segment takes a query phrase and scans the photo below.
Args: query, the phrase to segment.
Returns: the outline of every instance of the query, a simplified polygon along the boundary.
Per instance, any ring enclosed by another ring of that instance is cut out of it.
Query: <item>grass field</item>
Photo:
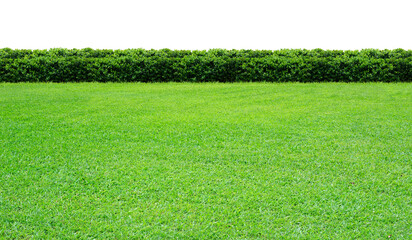
[[[299,84],[295,83],[277,84],[254,83],[224,84],[155,83],[102,84],[92,83],[70,84],[11,84],[1,83],[0,89],[0,238],[43,239],[47,238],[116,239],[134,238],[247,239],[301,238],[306,239],[412,239],[412,84],[384,84],[380,83],[350,84]]]

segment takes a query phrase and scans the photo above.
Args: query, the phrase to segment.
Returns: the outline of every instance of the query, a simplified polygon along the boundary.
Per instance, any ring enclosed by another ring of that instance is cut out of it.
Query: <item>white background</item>
[[[148,0],[144,1],[114,0],[110,1],[78,0],[0,0],[0,48],[27,49],[46,49],[58,47],[69,48],[125,49],[130,48],[160,49],[162,48],[195,50],[215,48],[236,49],[265,49],[272,50],[285,48],[358,49],[368,48],[389,49],[401,48],[412,49],[412,0],[326,0],[285,0],[279,1],[251,0],[247,1],[211,0]]]

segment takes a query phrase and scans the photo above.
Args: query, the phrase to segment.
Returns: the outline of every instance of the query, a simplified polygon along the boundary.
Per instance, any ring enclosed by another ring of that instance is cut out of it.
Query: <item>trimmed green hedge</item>
[[[14,50],[6,48],[0,50],[0,82],[129,82],[133,81],[146,82],[180,82],[184,81],[195,82],[248,82],[253,81],[282,82],[372,82],[412,82],[412,50],[407,51],[402,49],[388,50],[367,49],[359,51],[326,50],[318,49],[311,50],[289,49],[272,51],[268,50],[234,50],[214,49],[206,51],[174,50],[165,49],[159,50],[130,49],[126,50],[65,49],[35,50]]]

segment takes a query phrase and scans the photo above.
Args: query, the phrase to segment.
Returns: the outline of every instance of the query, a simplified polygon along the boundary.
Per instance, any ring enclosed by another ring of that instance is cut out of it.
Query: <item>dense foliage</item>
[[[214,49],[206,51],[174,50],[165,49],[159,50],[130,49],[124,50],[64,49],[59,48],[47,50],[14,50],[6,48],[0,50],[0,82],[129,82],[133,81],[148,82],[184,81],[193,82],[247,82],[251,81],[284,82],[294,81],[303,82],[373,82],[377,81],[386,82],[412,82],[412,50],[397,49],[393,50],[385,50],[367,49],[359,51],[327,50],[318,49],[310,50],[299,49],[267,50],[234,50]]]

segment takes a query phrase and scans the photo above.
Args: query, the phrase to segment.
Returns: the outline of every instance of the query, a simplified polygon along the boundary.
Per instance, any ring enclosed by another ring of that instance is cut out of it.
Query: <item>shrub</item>
[[[372,82],[376,81],[387,82],[412,82],[412,51],[403,49],[387,50],[365,49],[360,51],[287,49],[273,51],[267,50],[235,50],[213,49],[207,51],[173,50],[168,49],[154,50],[135,49],[119,50],[71,49],[58,48],[47,50],[13,50],[9,48],[0,49],[0,81],[5,82],[81,82],[85,81],[108,82],[129,82],[133,81],[148,82],[184,81],[195,82],[241,82],[248,81],[287,82],[291,81],[302,82]]]

